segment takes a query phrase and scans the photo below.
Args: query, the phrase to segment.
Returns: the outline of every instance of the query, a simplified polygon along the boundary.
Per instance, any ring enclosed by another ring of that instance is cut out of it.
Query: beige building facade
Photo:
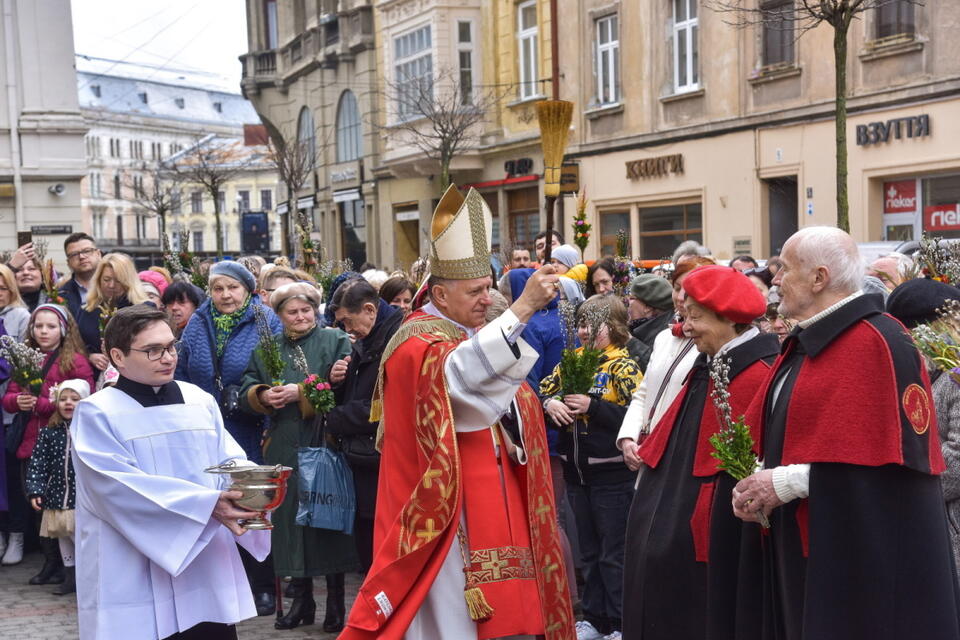
[[[17,232],[32,231],[37,239],[47,238],[50,254],[60,265],[64,261],[62,241],[66,234],[80,229],[81,179],[85,173],[84,136],[86,129],[77,100],[69,0],[2,0],[3,25],[0,46],[0,85],[4,88],[0,102],[0,243],[6,249],[16,248]]]
[[[341,1],[337,0],[246,0],[249,52],[242,57],[243,71],[242,88],[274,140],[301,141],[314,159],[305,183],[295,194],[281,193],[279,211],[294,223],[301,214],[313,222],[313,235],[322,242],[325,258],[349,258],[357,269],[366,262],[383,261],[381,230],[377,224],[378,194],[374,174],[380,147],[376,110],[377,83],[372,0]],[[292,247],[294,224],[290,224]]]
[[[384,116],[383,152],[377,172],[385,265],[406,269],[418,257],[427,254],[430,218],[441,191],[439,162],[424,155],[400,128],[390,126],[401,115],[396,88],[412,61],[427,60],[421,67],[431,69],[438,104],[448,104],[442,93],[452,91],[463,96],[458,107],[482,109],[483,114],[469,130],[450,167],[451,180],[461,188],[475,187],[481,192],[494,214],[493,244],[495,254],[514,245],[530,247],[544,223],[541,180],[543,161],[534,103],[549,96],[552,55],[550,32],[550,4],[548,0],[464,0],[452,3],[435,0],[380,0],[375,5],[381,85],[392,89],[382,93],[380,112]],[[419,126],[431,127],[430,118],[420,118]],[[405,44],[413,38],[413,52]],[[416,122],[418,114],[406,114]]]
[[[562,95],[577,105],[567,159],[579,163],[581,182],[587,189],[594,232],[587,259],[612,253],[617,230],[629,231],[632,255],[648,260],[668,256],[679,242],[691,238],[705,243],[720,259],[744,253],[764,257],[778,252],[784,240],[801,226],[836,223],[832,30],[823,25],[795,40],[781,25],[735,29],[696,0],[633,3],[585,0],[559,24],[562,42],[581,42],[576,54],[562,58]],[[953,3],[893,3],[883,10],[870,10],[851,26],[847,72],[850,229],[857,241],[916,239],[922,231],[960,237],[960,154],[956,147],[960,101],[960,47],[950,27],[960,21],[960,5]],[[788,11],[792,1],[763,5]],[[568,221],[574,206],[569,197],[565,203]]]

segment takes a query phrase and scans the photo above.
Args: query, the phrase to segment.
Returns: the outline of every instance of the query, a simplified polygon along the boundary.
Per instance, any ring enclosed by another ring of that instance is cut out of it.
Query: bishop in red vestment
[[[499,319],[483,327],[491,279],[489,275],[490,214],[481,196],[472,189],[465,198],[453,187],[442,198],[434,215],[428,288],[431,302],[407,319],[385,350],[372,418],[381,418],[381,468],[374,537],[374,560],[340,637],[345,640],[433,640],[545,635],[549,640],[571,640],[575,637],[569,592],[560,551],[544,427],[537,397],[523,381],[538,354],[519,338],[528,318],[555,297],[558,279],[549,265],[533,275],[522,295]]]

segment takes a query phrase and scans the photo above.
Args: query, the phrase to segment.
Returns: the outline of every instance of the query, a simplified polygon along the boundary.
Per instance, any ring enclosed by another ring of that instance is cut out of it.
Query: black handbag
[[[18,411],[14,416],[13,420],[6,430],[5,435],[5,449],[12,455],[16,453],[22,442],[28,424],[33,414],[33,411]],[[59,348],[48,357],[41,370],[40,375],[40,380],[45,380],[53,363],[57,360],[59,353]]]
[[[376,435],[346,435],[338,438],[340,448],[350,465],[366,468],[375,468],[379,466],[380,458],[380,454],[376,449],[375,443],[376,439]]]
[[[5,445],[6,451],[12,455],[16,453],[21,443],[31,416],[31,412],[19,411],[14,416],[12,422],[7,426],[5,434]]]
[[[220,365],[222,356],[216,356],[216,344],[208,329],[207,335],[210,346],[214,369],[214,384],[218,394],[218,403],[223,419],[232,418],[241,413],[240,402],[240,385],[223,385]]]

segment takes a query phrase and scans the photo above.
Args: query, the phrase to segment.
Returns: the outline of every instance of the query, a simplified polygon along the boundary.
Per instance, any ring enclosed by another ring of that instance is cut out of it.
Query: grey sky
[[[160,3],[137,0],[72,0],[72,13],[76,53],[165,68],[213,74],[217,79],[208,76],[209,81],[233,92],[239,92],[241,67],[237,57],[247,51],[245,5],[244,0],[165,0]]]

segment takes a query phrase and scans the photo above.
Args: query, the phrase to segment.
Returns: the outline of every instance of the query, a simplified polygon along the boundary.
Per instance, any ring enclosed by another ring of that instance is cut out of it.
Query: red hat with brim
[[[766,312],[766,301],[751,280],[741,272],[731,267],[716,265],[697,267],[682,282],[682,286],[687,295],[703,306],[737,324],[749,324]]]

